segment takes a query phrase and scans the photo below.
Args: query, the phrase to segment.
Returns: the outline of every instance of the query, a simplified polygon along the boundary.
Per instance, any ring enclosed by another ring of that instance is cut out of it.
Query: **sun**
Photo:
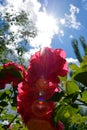
[[[59,33],[59,28],[57,18],[56,18],[52,15],[47,13],[47,11],[39,11],[37,15],[36,23],[37,33],[36,37],[33,39],[31,39],[30,44],[31,46],[39,48],[37,47],[41,48],[46,47],[51,47],[52,40],[54,36],[55,35]]]
[[[40,12],[38,16],[37,22],[37,26],[38,30],[42,31],[40,32],[45,32],[46,34],[46,32],[50,33],[54,32],[52,33],[57,33],[58,29],[57,22],[56,17],[55,19],[52,15],[45,13],[47,12]]]

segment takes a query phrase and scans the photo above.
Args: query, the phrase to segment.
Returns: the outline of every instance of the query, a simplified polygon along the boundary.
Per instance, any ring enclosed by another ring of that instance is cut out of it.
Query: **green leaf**
[[[85,91],[81,93],[82,95],[81,100],[87,102],[87,91]]]
[[[10,66],[6,68],[6,72],[9,73],[7,72],[11,72],[11,73],[14,77],[23,78],[22,72],[19,70],[19,71],[14,69],[16,68],[14,66]]]
[[[69,66],[71,70],[75,71],[79,69],[79,67],[75,64],[70,64]]]
[[[78,105],[79,104],[73,103],[70,105],[74,108],[78,109],[79,108]]]
[[[62,77],[60,76],[57,77],[61,80],[59,81],[66,81],[67,80],[67,76]]]
[[[70,94],[65,97],[64,101],[66,102],[71,101],[71,103],[74,103],[76,100],[79,94],[79,92],[75,92],[75,93]],[[75,104],[73,105],[74,104],[70,104],[74,107]],[[76,104],[76,106],[77,106],[77,105]]]
[[[4,108],[0,106],[0,113],[2,113],[3,109]]]
[[[55,92],[53,96],[45,101],[56,101],[54,102],[59,101],[60,101],[63,96],[64,96],[64,92],[63,91],[59,92]]]
[[[8,88],[5,92],[7,96],[11,94],[11,90],[9,89]]]
[[[3,68],[3,66],[0,66],[0,72]]]
[[[80,110],[76,108],[71,107],[73,106],[67,105],[62,105],[64,104],[60,105],[56,108],[58,109],[55,109],[55,114],[54,119],[56,123],[59,119],[60,120],[66,122],[67,117],[68,119],[72,117],[74,115]]]
[[[16,111],[17,108],[15,106],[11,106],[11,109],[14,111]]]
[[[19,124],[17,123],[12,125],[12,130],[28,130],[23,124]]]
[[[5,77],[6,73],[6,72],[1,70],[0,73],[0,79],[3,79]]]
[[[72,124],[76,124],[81,125],[81,123],[85,123],[87,121],[87,117],[85,116],[81,116],[79,113],[74,115],[71,117],[71,122]]]
[[[87,65],[87,55],[83,57],[83,62],[81,62],[80,67],[86,67]]]
[[[8,89],[4,90],[6,91],[1,91],[0,94],[0,100],[2,100],[10,97],[11,93],[12,92]]]
[[[84,72],[80,72],[76,74],[73,76],[74,80],[75,80],[85,85],[86,87],[87,85],[87,72],[85,70]]]
[[[66,91],[68,95],[72,94],[76,92],[79,92],[79,88],[77,84],[73,81],[67,81],[66,84]]]
[[[64,115],[66,117],[64,118],[69,118],[70,116],[70,114],[68,110],[67,110]]]
[[[5,107],[9,104],[5,101],[1,101],[0,104],[0,106]]]
[[[13,71],[12,74],[14,77],[23,78],[22,73],[19,71]]]
[[[4,100],[2,99],[6,98],[7,95],[6,92],[0,92],[0,100]]]

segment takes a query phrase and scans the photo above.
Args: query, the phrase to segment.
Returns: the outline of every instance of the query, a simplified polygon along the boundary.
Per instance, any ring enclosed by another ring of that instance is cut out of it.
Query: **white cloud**
[[[63,26],[65,23],[65,18],[61,18],[60,21],[60,22]]]
[[[46,8],[45,8],[47,4],[48,4],[48,0],[45,0],[45,6],[44,8],[43,6],[43,10],[41,10],[42,5],[41,4],[38,0],[17,0],[19,1],[13,0],[7,0],[7,5],[3,7],[4,6],[0,6],[0,12],[4,13],[3,14],[7,11],[14,16],[14,15],[18,13],[22,10],[23,10],[27,13],[28,17],[28,19],[32,21],[37,28],[37,35],[34,39],[29,37],[27,37],[29,44],[33,49],[30,49],[28,53],[27,51],[23,56],[27,58],[26,59],[27,62],[30,57],[30,55],[37,51],[39,48],[47,46],[51,47],[52,40],[54,36],[54,35],[58,35],[60,38],[60,36],[64,36],[64,30],[60,29],[60,26],[58,24],[61,24],[62,25],[66,27],[77,29],[80,27],[80,22],[77,22],[76,15],[77,14],[79,13],[79,9],[73,5],[71,3],[70,8],[70,14],[65,14],[65,17],[60,19],[60,22],[60,23],[59,22],[59,20],[55,18],[47,13]],[[19,37],[21,29],[22,31],[23,29],[23,28],[14,24],[12,26],[11,24],[10,30],[15,32],[16,38],[16,43],[18,40],[18,42],[20,41],[20,37]],[[29,30],[29,25],[27,25],[26,27],[25,25],[25,30]],[[8,46],[8,48],[12,48],[12,46]],[[16,55],[16,52],[15,53]]]
[[[79,65],[79,61],[78,60],[71,57],[72,58],[66,58],[67,62],[70,63],[74,63],[78,65]]]
[[[71,14],[65,14],[65,17],[60,19],[60,23],[65,26],[69,28],[78,29],[80,28],[81,23],[77,21],[76,16],[76,14],[80,13],[79,12],[79,8],[78,8],[75,6],[71,4],[70,5],[70,11],[69,9],[70,13]]]
[[[42,7],[41,3],[36,0],[24,0],[26,1],[20,0],[17,1],[13,0],[7,0],[7,6],[2,9],[3,11],[3,15],[5,11],[7,11],[11,14],[14,15],[16,12],[16,14],[22,10],[23,10],[28,14],[29,14],[28,16],[29,20],[31,19],[35,25],[37,29],[37,36],[34,38],[27,37],[27,39],[29,43],[29,45],[33,48],[29,50],[29,52],[24,53],[23,57],[25,57],[26,61],[26,65],[29,61],[29,59],[32,54],[36,52],[39,48],[48,46],[49,47],[51,46],[52,40],[55,34],[58,34],[62,36],[64,35],[64,33],[58,26],[57,21],[51,14],[47,14],[46,9],[44,6],[42,11],[41,9],[40,11],[41,5]],[[21,40],[19,36],[20,34],[21,29],[22,31],[22,27],[18,26],[17,27],[15,24],[11,25],[10,29],[16,36],[16,44],[18,39],[18,43]],[[7,47],[10,49],[11,49],[15,50],[16,49],[11,46],[13,45]],[[29,27],[27,27],[29,26],[25,27],[26,31]],[[46,5],[48,1],[45,1],[45,3]],[[16,50],[15,53],[16,55]],[[16,46],[17,48],[17,45]]]
[[[42,5],[38,2],[36,1],[38,0],[17,0],[19,1],[13,0],[7,0],[7,7],[6,5],[8,11],[8,7],[9,7],[15,11],[15,12],[19,12],[21,10],[25,10],[26,13],[26,11],[31,12],[29,11],[34,12],[38,12],[38,11],[41,6]]]
[[[28,15],[29,20],[33,21],[33,23],[37,29],[37,36],[33,39],[29,37],[27,37],[28,40],[31,47],[37,48],[46,46],[51,46],[51,43],[54,36],[56,34],[63,36],[64,34],[63,30],[61,30],[58,26],[58,21],[52,16],[48,14],[47,15],[46,9],[44,6],[42,11],[41,9],[40,11],[42,5],[41,4],[41,3],[37,1],[39,0],[17,0],[19,1],[13,0],[7,0],[7,5],[1,8],[0,9],[3,13],[3,15],[5,11],[7,11],[11,14],[14,15],[16,12],[16,14],[22,10],[24,10]],[[10,30],[13,31],[16,36],[16,40],[20,41],[19,34],[20,36],[20,31],[24,29],[23,28],[19,26],[16,26],[14,23],[12,26],[11,24]],[[29,30],[29,28],[28,23],[26,27],[25,25],[25,30]],[[48,2],[49,1],[45,0],[45,5],[49,4],[48,3]]]
[[[55,34],[59,34],[62,35],[62,33],[57,25],[57,21],[53,16],[49,15],[48,15],[46,11],[41,11],[43,12],[38,12],[38,16],[37,14],[38,18],[37,16],[36,26],[38,30],[37,36],[33,39],[30,40],[30,45],[34,47],[37,46],[35,47],[40,47],[51,46],[52,39]]]

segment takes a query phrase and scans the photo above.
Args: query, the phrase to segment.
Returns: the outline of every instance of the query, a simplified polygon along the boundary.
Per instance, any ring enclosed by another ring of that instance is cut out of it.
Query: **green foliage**
[[[85,76],[86,78],[87,66],[87,57],[85,56],[79,66],[78,66],[74,64],[70,64],[70,68],[72,71],[73,72],[71,78],[70,76],[68,80],[68,77],[57,77],[59,78],[61,82],[59,86],[60,90],[60,92],[55,92],[55,94],[50,98],[46,100],[46,102],[50,102],[51,101],[55,102],[56,106],[53,112],[52,116],[52,120],[55,125],[57,125],[58,121],[62,121],[64,123],[65,129],[66,130],[86,130],[87,128],[87,122],[86,124],[87,119],[87,90],[86,81],[87,83]],[[17,88],[11,87],[5,89],[0,91],[0,112],[1,116],[0,118],[0,122],[8,121],[8,124],[6,124],[0,123],[0,128],[1,126],[2,130],[7,130],[8,125],[12,126],[12,130],[19,129],[23,130],[27,130],[27,128],[23,125],[21,120],[19,116],[16,111],[16,107],[17,103],[16,101],[17,93]],[[12,111],[12,113],[8,111],[8,105],[10,105],[10,111]],[[8,68],[7,72],[8,71],[12,69],[13,68]],[[1,70],[4,68],[0,67],[0,71]],[[84,108],[85,106],[85,110],[86,112],[84,112]],[[15,76],[15,74],[17,73],[13,72]],[[17,75],[20,77],[19,75],[20,73]],[[83,74],[84,72],[84,76],[83,78]]]
[[[87,86],[87,56],[84,56],[83,61],[80,65],[80,67],[75,71],[73,75],[73,79],[74,79],[79,82],[86,86]]]
[[[21,120],[21,119],[16,111],[17,111],[17,107],[16,109],[17,103],[16,99],[17,97],[17,88],[12,88],[12,86],[10,87],[6,87],[6,89],[2,90],[0,90],[0,130],[9,130],[10,126],[12,129],[12,130],[16,130],[14,129],[21,130],[19,129],[23,130],[27,130],[26,129]],[[5,123],[6,122],[8,123]]]
[[[57,102],[61,100],[61,99],[64,95],[64,92],[62,91],[60,92],[55,92],[53,96],[50,98],[46,100],[46,101],[50,102],[48,101],[53,101]]]
[[[87,102],[87,91],[85,91],[81,93],[81,100],[85,102],[86,104]]]
[[[77,84],[73,81],[67,81],[66,84],[66,91],[67,95],[74,94],[72,93],[79,92],[79,88]]]
[[[86,124],[87,118],[87,87],[87,56],[84,56],[82,61],[79,66],[78,66],[74,64],[70,64],[70,68],[72,72],[72,76],[68,78],[70,79],[62,78],[60,76],[61,81],[61,85],[60,86],[61,91],[57,96],[57,92],[51,99],[52,100],[57,101],[56,106],[56,107],[53,113],[53,118],[56,125],[59,120],[60,120],[64,123],[65,127],[65,130],[74,130],[72,129],[79,130],[86,130],[87,128],[87,122]],[[85,113],[83,112],[86,111]]]
[[[75,64],[70,64],[69,66],[72,71],[75,71],[79,69],[79,67]]]

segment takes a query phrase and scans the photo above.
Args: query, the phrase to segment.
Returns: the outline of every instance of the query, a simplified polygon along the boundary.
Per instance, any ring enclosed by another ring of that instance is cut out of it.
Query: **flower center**
[[[34,102],[32,104],[32,111],[34,115],[38,117],[42,117],[46,115],[50,110],[50,106],[49,103],[45,102],[46,97],[48,93],[47,94],[48,90],[47,92],[48,86],[48,84],[46,80],[42,77],[36,82],[35,88],[36,86],[36,90],[35,92],[34,90],[34,95],[37,97]],[[35,95],[37,94],[37,96]],[[36,94],[35,93],[36,91]]]
[[[42,101],[37,100],[33,102],[32,107],[32,111],[34,115],[38,117],[42,117],[46,115],[50,109],[49,104],[43,101]]]

